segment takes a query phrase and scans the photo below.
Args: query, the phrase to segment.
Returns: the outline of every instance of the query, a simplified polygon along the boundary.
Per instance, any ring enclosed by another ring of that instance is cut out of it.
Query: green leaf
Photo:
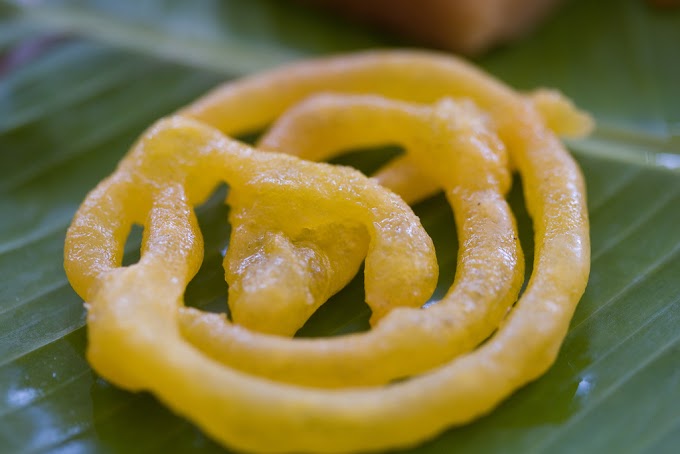
[[[172,414],[148,394],[132,394],[113,387],[93,374],[83,356],[86,340],[82,302],[71,290],[62,270],[63,238],[71,217],[87,191],[111,170],[138,134],[156,118],[169,113],[227,77],[278,64],[291,58],[386,44],[391,41],[291,4],[273,1],[26,2],[0,2],[0,62],[31,40],[53,33],[80,37],[48,41],[37,58],[12,64],[0,79],[0,452],[224,452],[190,423]],[[579,1],[570,2],[531,38],[483,58],[481,64],[523,90],[542,85],[559,87],[596,115],[601,127],[592,139],[571,144],[588,183],[593,259],[591,278],[556,364],[545,376],[516,393],[491,414],[470,425],[451,430],[411,451],[419,453],[480,452],[676,452],[680,441],[680,175],[677,171],[680,151],[680,58],[680,12],[650,12],[642,1]],[[221,254],[229,232],[221,193],[197,211],[206,242],[206,260],[185,294],[189,304],[211,310],[226,310]],[[366,329],[368,315],[359,278],[313,316],[300,334],[327,335]],[[440,196],[415,207],[437,246],[442,272],[439,292],[450,284],[455,266],[456,246],[452,214]],[[518,183],[510,196],[528,256],[532,252],[531,227],[523,205]],[[344,160],[368,171],[390,153],[352,155]],[[139,241],[132,238],[128,249],[132,260]]]

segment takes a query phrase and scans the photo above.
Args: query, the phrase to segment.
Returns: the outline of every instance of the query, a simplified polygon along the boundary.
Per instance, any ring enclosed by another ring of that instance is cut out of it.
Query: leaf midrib
[[[0,0],[13,7],[21,17],[40,26],[59,32],[73,33],[120,47],[185,64],[235,75],[243,74],[274,66],[305,55],[301,53],[292,52],[290,48],[254,45],[243,41],[221,42],[171,35],[151,26],[124,21],[114,16],[107,16],[67,6],[50,6],[44,3],[29,6],[12,0]]]

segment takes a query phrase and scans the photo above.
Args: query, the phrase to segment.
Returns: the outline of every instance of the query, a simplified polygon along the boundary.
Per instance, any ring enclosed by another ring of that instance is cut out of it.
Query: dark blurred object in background
[[[680,0],[647,0],[648,3],[653,6],[663,8],[671,8],[676,7],[674,8],[680,7]]]
[[[487,50],[492,46],[512,40],[526,34],[562,0],[367,0],[299,0],[307,4],[320,6],[372,25],[376,25],[421,43],[470,55],[478,54]]]

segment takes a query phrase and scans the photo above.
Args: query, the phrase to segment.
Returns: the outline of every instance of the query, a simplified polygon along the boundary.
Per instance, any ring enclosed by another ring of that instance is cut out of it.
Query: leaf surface
[[[62,268],[64,231],[85,193],[110,171],[143,128],[226,78],[305,56],[376,46],[395,42],[319,14],[276,1],[204,1],[192,3],[158,0],[143,2],[0,2],[0,62],[32,39],[48,37],[48,45],[37,46],[38,57],[13,62],[0,76],[0,442],[0,452],[223,452],[221,448],[147,394],[132,394],[113,387],[94,374],[83,357],[86,339],[82,301],[71,291]],[[485,57],[480,64],[523,90],[540,85],[558,87],[595,115],[601,127],[592,139],[571,144],[588,182],[593,261],[590,281],[556,364],[545,376],[519,391],[488,416],[410,450],[415,453],[483,452],[632,452],[674,452],[680,444],[680,194],[680,103],[679,14],[648,11],[642,2],[572,1],[531,38]],[[207,246],[204,265],[187,290],[186,303],[209,310],[226,310],[221,254],[229,235],[222,193],[197,210]],[[362,279],[357,279],[316,313],[300,334],[329,335],[366,329],[369,312],[363,301]],[[451,283],[456,251],[453,217],[442,197],[436,197],[415,207],[437,246],[442,274],[439,293]],[[532,253],[531,230],[517,182],[511,196],[527,255]],[[355,154],[343,161],[368,171],[388,153]],[[130,240],[128,260],[133,260],[139,239]]]

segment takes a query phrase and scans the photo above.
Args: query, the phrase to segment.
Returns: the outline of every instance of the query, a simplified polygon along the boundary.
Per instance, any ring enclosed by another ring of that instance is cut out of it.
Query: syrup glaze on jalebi
[[[577,136],[588,132],[591,122],[557,93],[544,91],[522,96],[457,58],[432,53],[391,51],[365,53],[300,63],[224,85],[171,117],[157,122],[140,139],[112,175],[90,193],[73,220],[66,239],[65,266],[72,285],[88,303],[89,360],[100,375],[127,389],[150,391],[226,445],[253,452],[341,452],[386,449],[411,445],[487,412],[516,389],[539,376],[553,363],[587,279],[589,268],[589,236],[582,174],[553,132]],[[232,236],[225,263],[233,320],[183,307],[183,290],[202,262],[203,244],[193,210],[222,180],[230,184]],[[288,339],[319,305],[348,282],[365,258],[366,299],[373,312],[372,331],[330,339]],[[455,213],[460,247],[455,281],[443,300],[420,310],[436,284],[437,266],[432,243],[406,203],[379,182],[413,202],[443,189]],[[510,185],[510,164],[520,172],[535,233],[534,268],[526,290],[515,303],[525,273],[513,217],[504,197]],[[350,169],[300,159],[322,160],[351,147],[398,142],[408,151],[370,179]],[[133,222],[145,225],[141,261],[128,267],[121,267],[123,244]],[[227,137],[264,127],[279,118],[255,150]]]

